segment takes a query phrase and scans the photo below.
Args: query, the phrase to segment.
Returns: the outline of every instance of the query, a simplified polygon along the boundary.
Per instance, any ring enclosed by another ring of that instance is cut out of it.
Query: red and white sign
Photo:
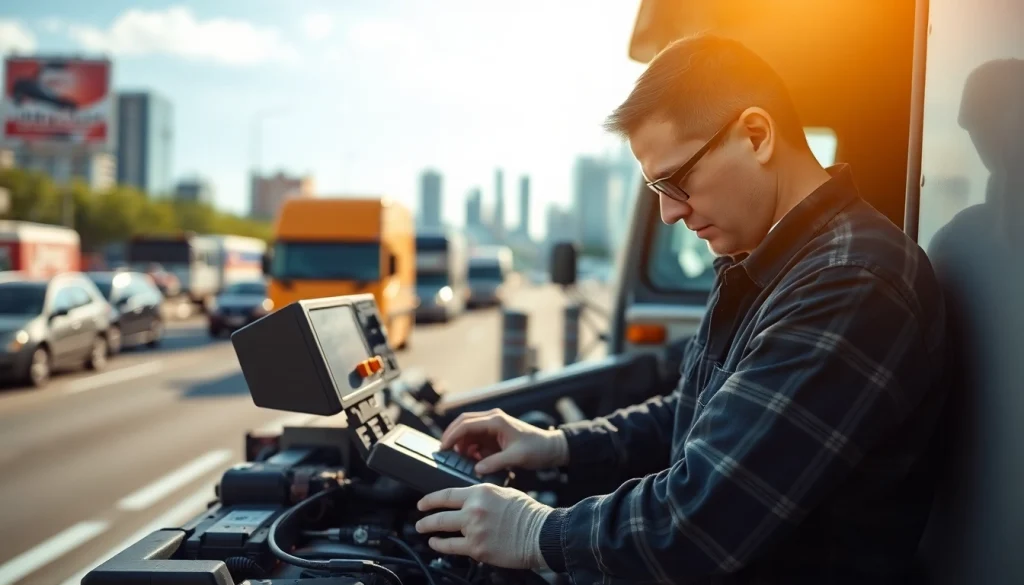
[[[64,227],[16,221],[0,221],[0,271],[12,270],[21,272],[30,278],[49,278],[61,273],[79,270],[81,259],[79,234],[74,230]]]
[[[110,62],[105,60],[9,57],[5,61],[4,89],[2,109],[3,136],[6,141],[39,142],[101,146],[108,144],[112,106],[112,97],[110,93]]]

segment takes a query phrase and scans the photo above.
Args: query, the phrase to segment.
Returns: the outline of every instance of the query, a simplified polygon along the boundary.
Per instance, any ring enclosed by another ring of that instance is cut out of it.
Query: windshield
[[[416,239],[416,247],[417,251],[447,251],[447,240],[445,237],[437,236],[438,237],[421,236]]]
[[[0,283],[0,315],[42,315],[46,292],[46,285],[37,283]]]
[[[449,285],[450,281],[449,275],[446,273],[417,273],[416,278],[416,282],[417,286],[428,287],[435,287],[439,288]]]
[[[379,243],[332,243],[280,242],[275,245],[273,259],[271,265],[271,275],[278,279],[327,280],[351,280],[368,282],[380,280],[381,253]]]
[[[137,241],[129,243],[126,255],[129,262],[134,263],[165,263],[170,264],[190,262],[189,244],[185,241]]]
[[[498,265],[483,264],[481,265],[471,265],[469,268],[468,275],[470,279],[477,280],[489,280],[504,281],[504,275]]]
[[[709,291],[713,285],[714,276],[713,263],[714,257],[704,241],[681,225],[668,225],[659,221],[656,225],[653,248],[647,264],[647,276],[653,288],[666,291]]]
[[[261,282],[240,282],[229,285],[225,290],[225,293],[229,294],[244,295],[257,295],[266,296],[266,285]]]

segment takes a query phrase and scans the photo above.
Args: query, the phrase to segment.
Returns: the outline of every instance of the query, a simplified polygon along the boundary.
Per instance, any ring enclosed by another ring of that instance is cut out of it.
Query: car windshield
[[[471,280],[495,281],[504,281],[504,275],[501,269],[498,265],[484,264],[479,264],[469,266],[468,275]]]
[[[271,264],[271,276],[278,279],[315,280],[351,280],[369,282],[379,280],[381,276],[381,253],[379,243],[278,242],[274,248],[274,255]]]
[[[240,282],[228,286],[224,291],[229,294],[246,295],[266,295],[266,285],[261,282]]]
[[[46,294],[46,285],[38,283],[7,282],[9,283],[0,283],[0,315],[42,315]]]

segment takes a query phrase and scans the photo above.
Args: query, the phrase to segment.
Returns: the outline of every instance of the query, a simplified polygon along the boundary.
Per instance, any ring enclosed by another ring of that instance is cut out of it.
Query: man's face
[[[690,197],[684,202],[659,194],[662,222],[673,224],[682,220],[687,228],[706,241],[715,255],[734,255],[754,249],[771,228],[776,206],[776,183],[767,163],[771,156],[771,140],[765,141],[756,126],[751,129],[749,120],[743,118],[733,123],[715,147],[703,155],[688,174],[678,183]],[[703,139],[682,140],[674,124],[660,119],[650,119],[630,135],[630,146],[646,177],[651,181],[667,176],[692,157],[704,143]]]

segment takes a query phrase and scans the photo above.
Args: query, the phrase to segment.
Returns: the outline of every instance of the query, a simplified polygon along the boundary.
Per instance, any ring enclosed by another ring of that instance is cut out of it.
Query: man
[[[566,467],[571,481],[592,484],[595,495],[567,508],[550,509],[516,490],[485,485],[428,494],[418,505],[428,515],[416,525],[421,532],[462,532],[462,537],[429,539],[432,548],[507,567],[545,568],[568,573],[575,583],[892,583],[905,581],[928,512],[930,496],[925,453],[944,395],[939,383],[944,343],[944,305],[927,257],[903,232],[859,197],[849,167],[822,168],[809,150],[802,127],[783,83],[767,64],[737,41],[702,35],[674,43],[656,57],[607,125],[625,136],[660,202],[662,219],[694,230],[716,255],[716,282],[698,333],[686,350],[677,391],[604,418],[545,431],[531,427],[498,411],[461,415],[444,433],[441,444],[479,458],[478,469]]]

